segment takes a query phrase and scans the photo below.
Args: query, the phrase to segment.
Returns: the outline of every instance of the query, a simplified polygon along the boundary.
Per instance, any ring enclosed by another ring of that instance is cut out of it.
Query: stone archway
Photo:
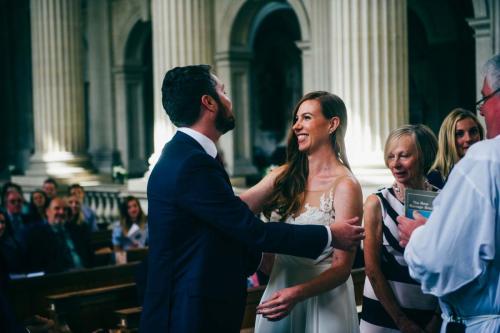
[[[115,72],[118,81],[117,94],[121,101],[121,107],[117,108],[117,130],[118,144],[122,162],[127,169],[130,177],[142,177],[148,168],[147,159],[153,152],[153,116],[152,67],[152,46],[151,23],[139,21],[131,29],[124,48],[124,63]]]
[[[251,64],[251,75],[250,86],[252,97],[251,104],[253,148],[252,160],[259,170],[263,170],[271,164],[280,164],[284,162],[283,154],[278,158],[273,156],[277,149],[283,150],[291,119],[290,115],[293,108],[302,95],[302,53],[295,43],[301,39],[300,28],[296,15],[290,7],[282,6],[262,15],[262,19],[258,20],[254,23],[255,32],[250,35],[253,57]]]
[[[255,69],[252,65],[256,55],[255,42],[261,42],[259,38],[259,30],[270,16],[284,17],[292,17],[294,33],[292,39],[297,43],[307,44],[308,40],[304,41],[304,36],[309,36],[308,17],[300,1],[292,1],[288,3],[279,1],[263,2],[235,1],[227,8],[223,17],[223,22],[232,22],[226,27],[222,27],[217,41],[215,62],[218,74],[226,83],[227,88],[233,100],[233,107],[237,116],[236,130],[221,138],[221,146],[225,153],[228,170],[232,175],[248,175],[256,173],[254,153],[255,132],[261,117],[254,112],[259,107],[255,100],[255,82],[260,79],[253,75]],[[302,94],[302,67],[298,66],[299,86],[289,99],[295,99]],[[301,50],[295,46],[300,61],[302,54]],[[286,127],[285,123],[280,127]],[[294,104],[295,100],[289,103]],[[290,107],[288,105],[282,109]]]
[[[468,25],[466,19],[472,16],[472,4],[467,0],[460,1],[444,1],[437,3],[429,3],[417,1],[409,1],[408,12],[408,39],[410,99],[410,123],[423,123],[430,126],[437,133],[444,118],[451,110],[457,107],[461,107],[473,110],[475,101],[474,84],[474,46],[473,31]]]

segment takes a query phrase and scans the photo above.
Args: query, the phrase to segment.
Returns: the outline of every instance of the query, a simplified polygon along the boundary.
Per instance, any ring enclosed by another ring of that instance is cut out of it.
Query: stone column
[[[219,145],[223,151],[226,169],[231,176],[242,176],[256,174],[257,170],[251,162],[252,156],[252,138],[251,131],[253,125],[250,108],[250,71],[251,51],[244,49],[238,51],[234,51],[230,53],[219,53],[216,55],[217,73],[220,79],[224,82],[226,91],[231,97],[233,105],[233,110],[236,110],[236,125],[234,130],[227,133],[220,138]],[[233,177],[232,181],[236,183],[236,177]]]
[[[86,174],[89,166],[87,157],[85,153],[86,148],[85,117],[84,111],[82,65],[82,45],[81,0],[31,0],[32,57],[33,67],[33,95],[35,146],[35,153],[31,160],[31,166],[27,172],[28,176],[43,176],[50,175],[63,178]]]
[[[474,31],[475,44],[476,62],[476,92],[478,101],[481,97],[481,93],[484,77],[482,70],[485,62],[495,54],[500,53],[500,24],[497,19],[500,18],[500,4],[496,1],[485,1],[473,0],[474,12],[474,17],[467,20],[469,25]],[[479,117],[480,121],[484,124],[484,117]],[[497,20],[493,20],[496,16]]]
[[[330,11],[332,56],[331,70],[332,90],[345,101],[348,112],[347,150],[351,165],[359,167],[374,167],[383,166],[383,146],[390,131],[408,121],[409,113],[407,34],[407,0],[336,0],[331,3]]]
[[[154,154],[149,158],[150,170],[154,167],[166,142],[175,134],[175,127],[170,121],[162,106],[161,97],[161,88],[164,76],[168,70],[177,66],[182,66],[200,64],[213,64],[213,0],[151,0],[152,24],[153,52],[154,120]],[[143,192],[146,188],[146,181],[149,176],[149,171],[142,180],[130,180],[128,184],[129,191],[136,192]]]
[[[89,95],[88,105],[89,115],[88,119],[89,123],[89,153],[91,154],[93,165],[98,169],[100,173],[110,174],[112,169],[113,159],[117,154],[116,132],[114,128],[114,120],[112,92],[113,82],[112,83],[111,53],[112,49],[111,42],[110,2],[101,0],[87,0],[87,11],[88,61]]]
[[[213,0],[152,0],[153,54],[154,104],[154,153],[149,162],[151,166],[155,164],[164,145],[175,133],[175,128],[168,118],[162,106],[161,99],[161,88],[163,79],[166,72],[173,67],[200,64],[213,64]]]

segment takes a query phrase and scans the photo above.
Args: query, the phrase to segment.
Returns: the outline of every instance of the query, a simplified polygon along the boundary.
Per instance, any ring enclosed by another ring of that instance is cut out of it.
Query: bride
[[[362,210],[362,197],[360,185],[351,172],[345,153],[344,139],[347,121],[346,107],[339,97],[326,92],[316,91],[305,95],[296,106],[294,112],[294,123],[289,135],[287,151],[287,162],[272,172],[256,185],[240,196],[255,213],[262,212],[269,218],[295,224],[321,224],[327,226],[338,218],[342,220],[358,216],[361,222]],[[255,333],[271,332],[346,333],[359,331],[352,279],[350,273],[356,250],[349,251],[327,248],[320,257],[314,260],[285,255],[264,255],[261,268],[273,266],[270,279],[257,310]]]

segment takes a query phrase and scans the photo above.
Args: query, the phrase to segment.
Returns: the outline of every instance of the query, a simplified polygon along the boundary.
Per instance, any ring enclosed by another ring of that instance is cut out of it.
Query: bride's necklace
[[[396,196],[396,197],[400,202],[405,203],[405,193],[406,187],[400,188],[398,183],[396,182],[394,182],[392,186],[393,189]],[[426,191],[432,191],[433,189],[433,187],[426,179],[423,184],[423,190]]]

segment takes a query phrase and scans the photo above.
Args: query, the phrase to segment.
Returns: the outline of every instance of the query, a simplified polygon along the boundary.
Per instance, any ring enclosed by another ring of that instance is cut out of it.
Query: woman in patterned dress
[[[282,223],[330,225],[337,218],[342,220],[362,215],[362,198],[360,186],[351,172],[345,153],[344,137],[346,129],[347,119],[345,104],[338,96],[325,92],[313,92],[304,96],[297,105],[293,113],[294,121],[289,134],[286,163],[272,172],[258,184],[241,196],[255,213],[260,212],[262,208],[265,215],[273,220],[278,216]],[[355,252],[327,248],[321,256],[314,260],[285,255],[265,256],[263,267],[269,266],[268,257],[275,259],[270,279],[258,310],[255,328],[256,333],[274,332],[346,333],[359,331],[352,280],[350,274]]]
[[[423,125],[405,125],[391,132],[385,144],[384,155],[385,162],[395,179],[392,187],[384,188],[367,198],[364,208],[364,220],[366,232],[364,247],[366,277],[363,295],[363,307],[360,328],[362,333],[435,332],[439,329],[440,320],[436,298],[431,295],[424,295],[418,283],[409,276],[409,271],[403,256],[403,249],[400,245],[396,217],[404,214],[405,189],[436,190],[427,181],[425,176],[432,164],[436,155],[437,141],[431,130]]]

